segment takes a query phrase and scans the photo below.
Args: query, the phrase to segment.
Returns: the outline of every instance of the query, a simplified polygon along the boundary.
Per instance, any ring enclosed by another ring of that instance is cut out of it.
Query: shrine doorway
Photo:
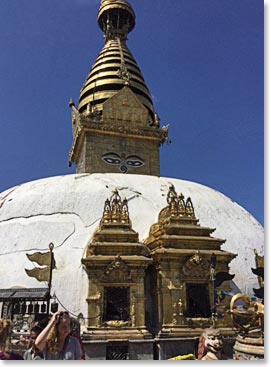
[[[115,321],[119,320],[124,321],[129,321],[130,316],[129,287],[105,287],[104,292],[104,322],[109,321]]]
[[[209,288],[208,284],[187,284],[187,308],[186,315],[187,317],[200,318],[209,318],[211,315],[211,309],[209,293]]]

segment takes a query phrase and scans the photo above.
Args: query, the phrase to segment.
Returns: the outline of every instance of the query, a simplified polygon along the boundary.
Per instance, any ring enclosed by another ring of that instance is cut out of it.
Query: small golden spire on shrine
[[[178,209],[178,215],[180,216],[184,216],[185,214],[185,208],[184,195],[181,193],[178,197],[178,206],[177,211]]]
[[[117,189],[114,189],[111,197],[105,201],[103,215],[101,220],[101,224],[110,223],[120,223],[125,224],[130,222],[129,216],[128,205],[128,201],[126,198],[122,200],[119,194]]]
[[[128,203],[127,199],[125,198],[122,203],[121,216],[121,222],[124,223],[128,223],[129,221],[129,217],[128,206],[127,202]]]
[[[171,217],[177,216],[182,217],[189,217],[194,218],[195,216],[194,209],[191,198],[189,196],[185,202],[183,193],[177,195],[174,185],[170,184],[169,189],[167,196],[167,202],[168,206],[167,208],[168,212]]]
[[[111,197],[110,201],[111,205],[112,221],[114,222],[118,222],[120,221],[121,205],[121,199],[118,193],[118,191],[116,188],[113,192],[113,194]]]
[[[103,220],[106,224],[107,223],[111,221],[111,213],[110,202],[108,198],[105,202],[103,216]]]
[[[194,213],[194,209],[191,198],[189,197],[186,202],[185,209],[185,214],[190,217],[194,217],[195,216]]]
[[[171,184],[169,187],[169,190],[167,196],[167,201],[169,208],[170,215],[173,216],[177,215],[177,193],[176,193],[174,185]]]

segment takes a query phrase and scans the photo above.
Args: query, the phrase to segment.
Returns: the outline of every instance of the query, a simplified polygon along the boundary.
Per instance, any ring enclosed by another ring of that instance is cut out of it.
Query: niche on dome
[[[187,284],[186,288],[187,300],[187,308],[186,315],[187,317],[196,318],[209,318],[211,315],[211,309],[208,284]]]
[[[104,322],[113,321],[129,321],[130,309],[130,303],[129,301],[130,291],[129,287],[104,287],[104,309],[103,320]]]

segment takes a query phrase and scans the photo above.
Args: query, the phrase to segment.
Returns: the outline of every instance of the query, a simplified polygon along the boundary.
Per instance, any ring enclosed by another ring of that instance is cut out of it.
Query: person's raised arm
[[[35,341],[35,346],[41,351],[45,349],[46,345],[47,337],[52,328],[54,327],[57,322],[59,318],[60,313],[59,311],[55,313],[54,313],[51,318],[47,325],[41,332],[37,337]]]

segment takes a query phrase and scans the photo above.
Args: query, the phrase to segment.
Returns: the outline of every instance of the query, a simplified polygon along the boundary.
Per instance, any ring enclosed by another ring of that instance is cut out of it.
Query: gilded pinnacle
[[[135,14],[132,7],[127,1],[123,0],[102,0],[100,8],[98,14],[98,23],[100,27],[105,34],[105,39],[117,37],[123,38],[125,40],[128,33],[131,32],[135,25]]]

